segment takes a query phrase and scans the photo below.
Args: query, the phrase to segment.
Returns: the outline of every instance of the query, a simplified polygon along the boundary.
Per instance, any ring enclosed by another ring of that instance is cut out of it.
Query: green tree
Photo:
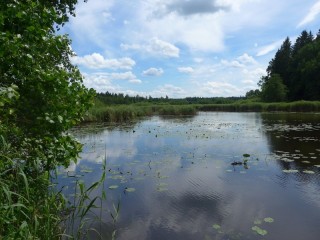
[[[290,83],[291,85],[290,78],[290,65],[292,61],[292,48],[290,39],[287,37],[283,43],[280,48],[276,53],[274,58],[271,60],[267,69],[268,76],[270,76],[274,74],[279,74],[283,80],[285,85],[289,87]]]
[[[277,102],[284,101],[286,100],[287,90],[286,86],[283,83],[283,81],[279,74],[275,74],[265,79],[265,80],[262,85],[261,93],[261,97],[263,101],[268,102]]]
[[[68,129],[81,121],[83,115],[90,106],[93,99],[94,91],[86,88],[83,84],[83,79],[78,68],[72,65],[70,59],[74,54],[71,49],[71,40],[65,35],[58,35],[56,30],[68,20],[68,14],[74,15],[74,10],[77,0],[59,0],[55,1],[39,0],[5,0],[0,2],[0,87],[8,89],[13,83],[20,97],[10,109],[15,114],[10,116],[10,123],[17,127],[13,134],[9,127],[5,126],[1,129],[6,129],[8,141],[19,150],[24,160],[38,159],[45,169],[55,168],[56,164],[68,164],[70,160],[76,160],[81,145],[66,133]],[[1,119],[10,115],[2,113]],[[2,126],[9,121],[1,121]]]
[[[320,40],[315,39],[313,42],[306,45],[296,54],[295,59],[295,64],[296,68],[294,72],[294,76],[292,76],[294,83],[291,89],[291,93],[292,99],[301,100],[299,99],[310,100],[320,100]]]
[[[251,90],[246,93],[245,97],[248,99],[259,98],[261,94],[261,93],[259,89],[255,89],[257,90]]]

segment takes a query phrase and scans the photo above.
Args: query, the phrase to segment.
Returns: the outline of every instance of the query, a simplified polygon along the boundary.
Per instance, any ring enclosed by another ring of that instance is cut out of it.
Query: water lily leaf
[[[310,174],[315,174],[315,172],[310,170],[304,170],[303,173]]]
[[[166,179],[170,177],[168,176],[163,176],[165,175],[158,177],[161,179]]]
[[[159,187],[165,187],[169,185],[166,183],[160,183],[156,185]]]
[[[262,221],[258,219],[254,221],[255,226],[256,225],[258,225],[262,224]]]
[[[250,157],[250,154],[245,153],[244,155],[243,153],[243,157],[248,158],[246,157]]]
[[[309,161],[302,161],[302,163],[310,164],[309,163],[311,162]]]
[[[109,189],[114,190],[112,189],[117,189],[118,187],[118,185],[113,185],[109,186]]]
[[[300,171],[291,169],[289,170],[283,170],[283,172],[288,173],[297,173]]]
[[[221,226],[217,224],[213,224],[213,226],[212,227],[216,230],[220,230],[221,228]]]
[[[128,192],[133,192],[137,189],[133,188],[126,188],[125,191]]]
[[[157,191],[159,192],[168,191],[168,188],[162,187],[157,187]]]
[[[313,165],[316,167],[320,168],[320,165]]]
[[[270,217],[266,217],[268,218],[264,218],[264,221],[268,223],[273,223],[274,221],[274,219]]]
[[[252,227],[252,230],[256,232],[258,234],[262,236],[264,236],[268,233],[267,230],[261,229],[261,228],[257,226],[253,226],[255,227]]]

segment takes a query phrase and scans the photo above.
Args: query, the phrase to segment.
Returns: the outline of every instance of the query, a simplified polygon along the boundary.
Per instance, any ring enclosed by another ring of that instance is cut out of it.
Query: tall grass
[[[88,122],[124,122],[147,116],[158,115],[162,116],[169,115],[195,115],[199,111],[217,111],[240,112],[270,112],[274,111],[293,112],[320,112],[320,101],[303,101],[291,102],[267,103],[248,101],[240,101],[230,104],[195,104],[181,105],[159,104],[151,104],[145,103],[126,105],[107,105],[97,100],[95,106],[91,108],[84,120]]]
[[[106,161],[104,161],[101,178],[88,187],[83,183],[78,181],[75,188],[75,197],[73,202],[68,201],[62,193],[62,191],[57,191],[54,186],[52,177],[56,179],[56,175],[48,171],[34,172],[30,176],[30,172],[24,160],[18,158],[19,154],[13,153],[10,145],[6,143],[5,139],[0,135],[0,239],[83,239],[88,238],[88,233],[93,231],[99,235],[99,231],[90,227],[90,221],[94,221],[101,220],[102,216],[98,216],[94,219],[88,217],[89,213],[95,208],[100,208],[102,212],[102,203],[106,198],[106,194],[103,186],[106,175]],[[101,185],[102,189],[100,196],[91,193]],[[117,217],[119,214],[120,207],[118,202],[117,212],[112,215]],[[111,238],[115,238],[115,229]],[[37,161],[33,162],[36,166]],[[100,200],[100,207],[98,204]]]
[[[7,154],[10,147],[1,136],[0,162],[1,160],[0,171],[0,239],[58,239],[64,234],[60,227],[61,219],[59,215],[60,211],[65,208],[65,200],[62,194],[59,192],[50,191],[51,185],[48,173],[35,174],[31,177],[28,176],[24,161],[17,158],[11,158],[14,154]]]
[[[96,101],[95,105],[89,111],[87,115],[84,120],[86,122],[98,122],[96,121],[105,122],[124,122],[132,120],[143,117],[155,115],[195,115],[197,111],[195,106],[191,105],[180,105],[158,104],[153,105],[151,104],[142,104],[120,105],[106,105],[100,102],[101,101]]]
[[[271,112],[275,111],[284,112],[320,112],[320,101],[297,101],[295,102],[291,102],[287,103],[285,102],[273,103],[251,102],[240,102],[232,104],[220,104],[198,105],[196,110],[203,111],[220,111],[243,112]]]

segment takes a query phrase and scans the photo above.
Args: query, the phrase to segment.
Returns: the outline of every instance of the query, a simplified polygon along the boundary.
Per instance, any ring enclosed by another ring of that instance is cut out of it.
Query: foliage
[[[80,146],[69,136],[64,132],[81,121],[83,115],[89,107],[94,91],[86,89],[82,83],[82,77],[78,69],[70,63],[70,57],[74,55],[70,47],[70,41],[66,35],[56,35],[54,27],[63,24],[68,18],[68,14],[73,13],[76,0],[68,1],[43,1],[27,0],[25,1],[1,1],[0,24],[0,67],[1,87],[9,89],[14,84],[16,90],[20,97],[10,108],[9,112],[15,112],[9,118],[8,114],[1,112],[2,125],[9,122],[17,127],[15,132],[7,135],[9,142],[14,142],[16,147],[22,154],[25,160],[39,158],[45,169],[54,168],[56,164],[68,164],[66,157],[73,160],[76,158]]]
[[[56,30],[67,21],[69,16],[74,14],[75,6],[78,0],[61,0],[57,1],[37,0],[2,0],[0,4],[0,167],[0,239],[58,239],[61,232],[60,226],[62,217],[60,213],[64,208],[65,201],[62,195],[52,190],[50,180],[51,170],[59,164],[68,165],[69,161],[75,160],[82,146],[66,133],[68,129],[81,121],[84,114],[91,105],[94,94],[93,90],[86,89],[82,82],[82,77],[78,69],[72,65],[70,59],[74,54],[70,47],[71,42],[66,35],[58,35]]]
[[[169,96],[164,97],[156,98],[150,96],[148,97],[143,97],[138,95],[134,96],[125,95],[121,93],[117,94],[118,93],[112,93],[107,92],[103,93],[97,93],[97,100],[102,102],[108,105],[113,105],[134,104],[138,103],[143,104],[149,104],[151,103],[155,105],[158,104],[184,105],[189,104],[223,104],[232,103],[238,100],[244,99],[242,97],[225,97],[227,98],[219,97],[190,97],[178,99],[174,99],[167,97]]]
[[[274,74],[262,85],[261,96],[262,100],[266,102],[281,102],[285,100],[286,100],[287,90],[286,86],[283,83],[283,81],[279,74]]]
[[[315,39],[311,32],[303,31],[300,36],[296,40],[293,46],[288,38],[286,38],[279,50],[276,52],[275,56],[269,63],[267,70],[267,76],[262,77],[259,84],[261,86],[267,83],[267,82],[273,75],[277,74],[283,79],[283,84],[287,87],[288,93],[288,100],[292,101],[301,100],[320,100],[320,31]]]

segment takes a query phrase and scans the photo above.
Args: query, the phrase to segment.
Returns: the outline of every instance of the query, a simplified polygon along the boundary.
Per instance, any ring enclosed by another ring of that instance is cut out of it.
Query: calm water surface
[[[320,236],[320,114],[219,113],[200,113],[194,117],[180,118],[176,117],[166,118],[153,117],[131,125],[116,126],[89,126],[76,129],[73,134],[85,145],[79,162],[65,170],[59,177],[59,187],[67,184],[66,194],[73,193],[75,178],[66,177],[76,174],[88,186],[100,178],[103,160],[107,158],[107,175],[104,187],[108,199],[102,203],[103,210],[95,209],[91,215],[93,220],[95,213],[101,216],[103,223],[94,220],[91,225],[101,233],[103,239],[108,239],[115,226],[117,230],[116,239],[122,240],[137,239],[172,239],[176,240],[199,239],[263,239],[318,240]],[[111,217],[112,203],[121,205],[120,215],[114,227]],[[89,239],[98,239],[96,234],[92,233]],[[101,188],[92,194],[101,194]],[[243,164],[232,165],[235,161]],[[249,153],[247,158],[242,156]]]

